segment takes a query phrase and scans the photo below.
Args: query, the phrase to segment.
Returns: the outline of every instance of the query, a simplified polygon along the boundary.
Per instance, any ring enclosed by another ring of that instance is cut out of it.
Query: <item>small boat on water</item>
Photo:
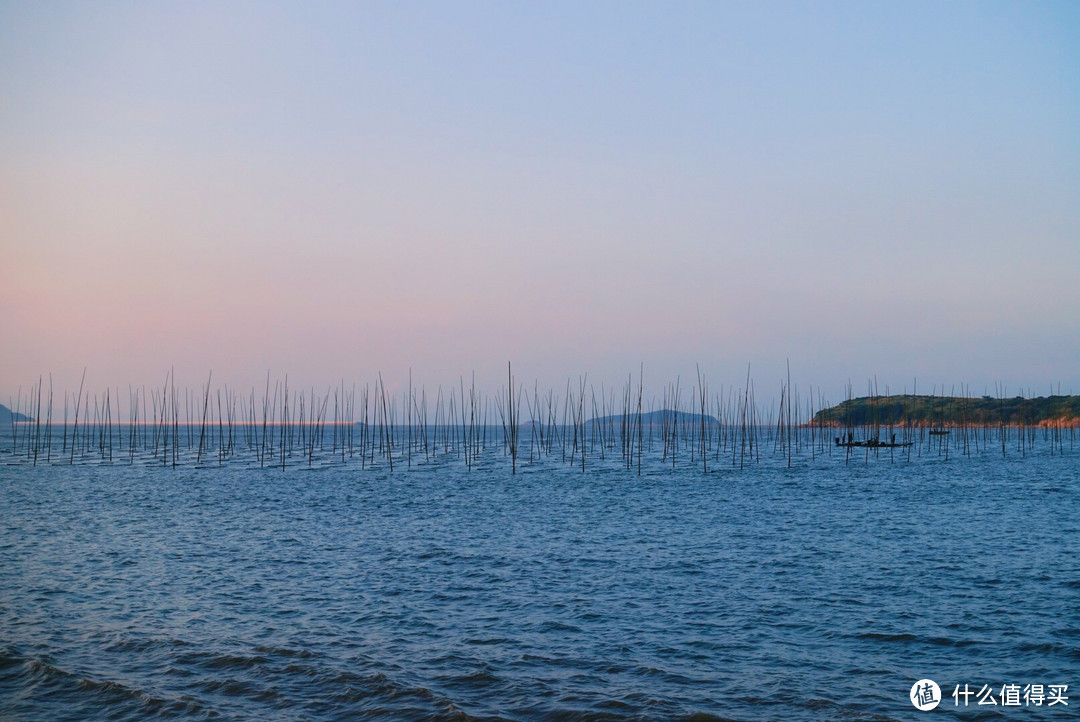
[[[848,434],[847,438],[835,437],[835,446],[845,448],[902,448],[913,446],[914,442],[896,441],[896,435],[892,434],[890,441],[881,441],[879,437],[874,437],[861,441],[855,440],[853,434]]]
[[[946,435],[950,434],[950,430],[939,428],[934,428],[929,431],[929,435]]]

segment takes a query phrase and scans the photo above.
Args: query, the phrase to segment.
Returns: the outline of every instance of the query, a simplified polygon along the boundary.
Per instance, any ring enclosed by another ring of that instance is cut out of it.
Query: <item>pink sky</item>
[[[561,389],[568,377],[618,384],[643,363],[655,390],[702,367],[713,385],[741,383],[749,362],[757,385],[777,389],[788,358],[800,385],[820,387],[835,401],[850,378],[858,393],[872,376],[895,391],[967,384],[979,395],[1003,382],[1010,391],[1080,391],[1080,168],[1077,9],[1069,4],[979,5],[973,18],[960,8],[769,5],[577,7],[370,6],[50,5],[8,3],[0,18],[0,402],[52,372],[57,389],[75,390],[84,366],[91,388],[158,385],[172,366],[180,383],[197,387],[208,374],[242,389],[288,373],[298,386],[371,382],[380,370],[391,385],[413,377],[432,388],[472,374],[493,394],[510,359],[522,381]]]

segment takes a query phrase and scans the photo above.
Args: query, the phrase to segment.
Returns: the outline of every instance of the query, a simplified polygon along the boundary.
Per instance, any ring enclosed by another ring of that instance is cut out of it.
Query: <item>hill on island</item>
[[[1027,426],[1068,425],[1080,425],[1080,396],[1066,396],[995,398],[988,396],[974,398],[949,396],[899,395],[884,397],[862,397],[851,399],[816,413],[812,422],[823,425],[841,427],[849,426],[890,425],[941,426],[945,427],[1015,425]]]
[[[17,422],[26,422],[31,421],[33,419],[21,413],[14,413],[7,407],[0,403],[0,425],[4,425],[12,423],[13,420]]]

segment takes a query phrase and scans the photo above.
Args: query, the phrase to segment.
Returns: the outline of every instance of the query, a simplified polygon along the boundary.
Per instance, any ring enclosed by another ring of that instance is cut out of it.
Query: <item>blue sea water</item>
[[[500,448],[492,444],[470,469],[454,454],[432,462],[363,469],[355,459],[269,469],[236,460],[163,467],[142,456],[98,463],[31,463],[9,451],[0,455],[0,718],[7,720],[167,719],[699,719],[750,720],[1077,719],[1080,709],[1080,451],[955,455],[826,455],[763,459],[741,470],[728,459],[709,467],[647,455],[640,476],[617,459],[590,457],[584,472],[555,455],[511,469]],[[1068,705],[1002,707],[1001,686],[1067,685]],[[912,684],[926,677],[940,684],[943,700],[934,712],[918,712],[908,698]],[[991,686],[998,705],[955,704],[953,690]]]

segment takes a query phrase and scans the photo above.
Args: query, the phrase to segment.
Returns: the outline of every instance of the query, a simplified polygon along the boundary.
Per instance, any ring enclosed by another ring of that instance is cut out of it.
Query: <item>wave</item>
[[[210,718],[214,710],[194,699],[145,691],[128,682],[112,679],[104,679],[64,668],[47,659],[23,654],[5,647],[0,653],[0,696],[11,700],[4,713],[4,719],[84,719],[98,717],[107,709],[110,720],[141,720],[152,717]]]

